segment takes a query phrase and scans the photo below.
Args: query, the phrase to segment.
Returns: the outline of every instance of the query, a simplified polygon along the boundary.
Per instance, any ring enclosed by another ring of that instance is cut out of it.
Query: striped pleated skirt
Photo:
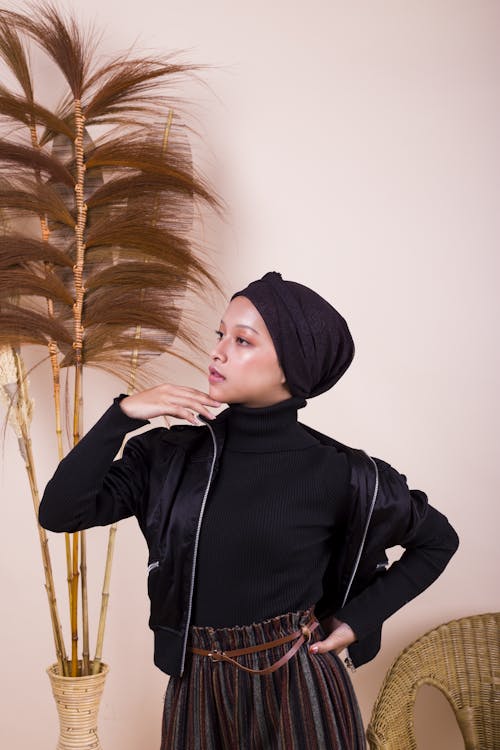
[[[350,678],[342,661],[334,652],[310,654],[308,648],[311,642],[326,638],[320,625],[312,634],[310,643],[304,643],[289,661],[273,673],[261,675],[248,673],[225,661],[213,662],[210,658],[187,652],[184,674],[179,677],[170,677],[165,698],[161,750],[366,750],[365,735],[359,708]],[[310,610],[286,614],[252,625],[227,628],[190,627],[188,645],[203,649],[233,650],[276,640],[297,630],[311,618]],[[290,642],[264,650],[236,657],[238,662],[253,669],[265,669],[289,651]]]

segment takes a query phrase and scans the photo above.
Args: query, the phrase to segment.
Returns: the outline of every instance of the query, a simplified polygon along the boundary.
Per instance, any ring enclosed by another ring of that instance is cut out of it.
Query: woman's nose
[[[217,341],[210,354],[212,359],[216,359],[225,360],[226,358],[225,347],[225,343],[223,337]]]

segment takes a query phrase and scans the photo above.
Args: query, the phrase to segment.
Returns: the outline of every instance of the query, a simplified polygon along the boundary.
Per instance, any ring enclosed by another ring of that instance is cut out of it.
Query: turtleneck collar
[[[227,413],[227,420],[226,449],[230,451],[247,452],[263,452],[300,449],[318,444],[316,440],[302,428],[297,419],[297,410],[307,405],[307,401],[301,397],[293,396],[273,405],[261,407],[251,407],[238,403],[230,404]]]

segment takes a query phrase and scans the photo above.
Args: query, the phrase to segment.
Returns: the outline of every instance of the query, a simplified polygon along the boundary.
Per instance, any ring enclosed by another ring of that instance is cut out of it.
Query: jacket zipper
[[[353,568],[343,600],[341,607],[345,605],[351,587],[358,568],[366,539],[367,534],[377,497],[379,484],[379,475],[377,465],[373,458],[363,451],[371,461],[375,469],[375,485],[370,507],[365,525],[363,534]],[[356,668],[353,663],[349,651],[349,647],[346,647],[346,656],[344,660],[345,665],[353,672],[355,672]]]
[[[183,675],[188,635],[189,633],[189,626],[191,618],[193,594],[194,590],[195,574],[198,546],[202,520],[209,490],[213,475],[217,454],[217,446],[214,432],[207,422],[207,427],[209,428],[214,446],[214,451],[209,476],[201,506],[196,533],[192,568],[190,589],[187,618],[183,646],[180,674]]]

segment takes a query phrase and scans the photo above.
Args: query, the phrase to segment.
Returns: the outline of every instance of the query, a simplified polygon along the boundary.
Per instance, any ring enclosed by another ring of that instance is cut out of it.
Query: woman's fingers
[[[189,420],[195,424],[199,424],[196,418],[197,413],[211,420],[215,418],[215,414],[207,407],[201,403],[194,400],[179,399],[171,402],[168,406],[168,414],[175,417]]]
[[[193,388],[180,386],[183,390],[191,394],[195,398],[205,404],[210,405],[220,405],[221,402],[217,401],[218,400],[212,398],[208,393]]]
[[[194,412],[187,408],[181,408],[175,416],[179,418],[187,420],[193,424],[197,425],[204,424],[198,420],[196,414],[204,414],[207,418],[211,420],[215,418],[215,415],[207,411],[199,409],[195,409]]]
[[[196,397],[185,394],[180,394],[178,395],[170,395],[167,402],[173,406],[177,406],[181,408],[190,409],[197,413],[202,413],[206,416],[211,416],[212,412],[207,406],[216,407],[221,406],[221,403],[213,400],[208,401],[200,397]]]
[[[199,424],[194,414],[201,414],[210,420],[215,416],[209,407],[217,407],[222,404],[200,390],[173,384],[165,383],[126,397],[120,403],[121,409],[129,416],[142,419],[149,419],[159,416],[186,419],[194,424]]]
[[[329,651],[334,651],[338,653],[351,644],[356,640],[356,636],[354,632],[347,623],[340,623],[324,640],[316,642],[308,648],[311,653],[325,653]]]

